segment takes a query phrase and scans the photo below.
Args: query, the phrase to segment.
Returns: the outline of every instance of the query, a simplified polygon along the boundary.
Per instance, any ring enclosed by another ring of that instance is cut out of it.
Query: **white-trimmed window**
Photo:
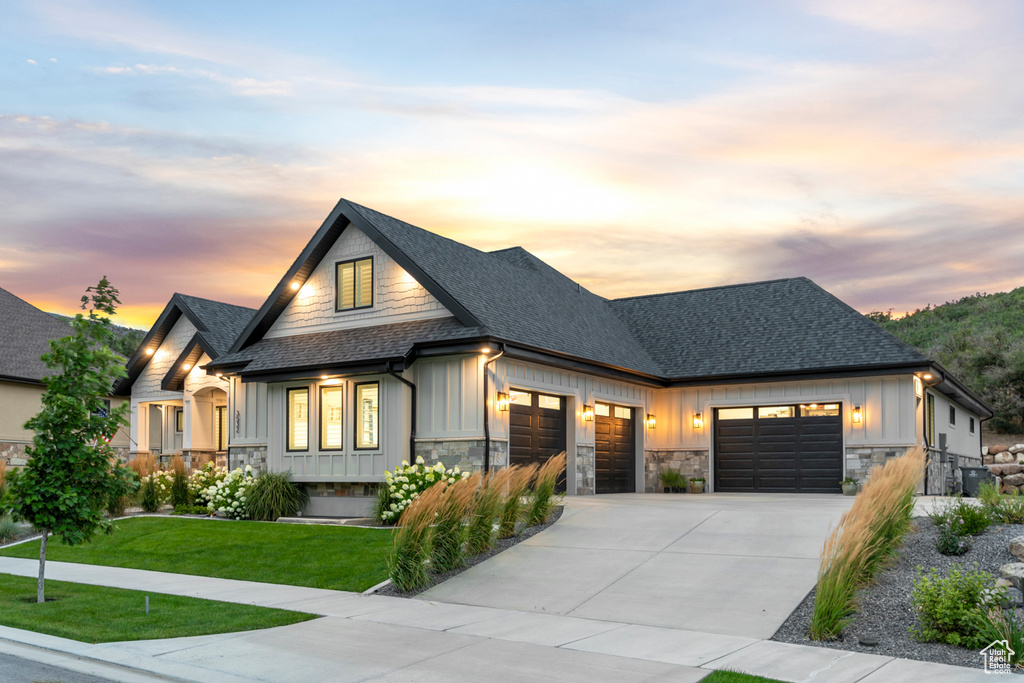
[[[343,449],[343,422],[344,418],[343,405],[344,386],[336,385],[320,387],[320,407],[319,411],[320,429],[320,439],[319,450],[324,451],[339,451]]]
[[[287,444],[286,451],[309,451],[309,387],[304,387],[288,388],[287,393],[286,431]]]
[[[355,449],[377,449],[379,444],[379,382],[368,382],[355,384]]]
[[[371,257],[337,263],[336,269],[336,311],[345,311],[373,307],[373,261]]]

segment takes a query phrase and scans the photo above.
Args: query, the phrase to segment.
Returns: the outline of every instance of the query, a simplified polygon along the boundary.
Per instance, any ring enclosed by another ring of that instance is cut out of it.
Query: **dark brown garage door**
[[[622,493],[635,491],[635,412],[633,408],[595,403],[595,442],[596,478],[595,485],[596,493]]]
[[[565,398],[533,392],[510,390],[510,429],[509,456],[511,465],[528,465],[532,463],[542,464],[551,456],[566,450]]]
[[[722,492],[747,492],[752,491],[777,492],[839,493],[842,474],[842,418],[841,403],[724,408],[715,410],[715,490]]]

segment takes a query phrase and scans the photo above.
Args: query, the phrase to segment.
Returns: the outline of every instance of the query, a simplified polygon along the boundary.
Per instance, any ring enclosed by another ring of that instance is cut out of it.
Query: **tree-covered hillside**
[[[896,319],[891,312],[874,312],[867,315],[901,339],[942,364],[994,408],[996,415],[988,426],[994,431],[1008,433],[1024,433],[1024,287],[1009,292],[989,295],[979,294],[934,307],[929,307]]]

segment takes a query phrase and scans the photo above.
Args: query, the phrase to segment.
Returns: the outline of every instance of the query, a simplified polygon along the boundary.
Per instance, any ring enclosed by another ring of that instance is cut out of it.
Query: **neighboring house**
[[[39,309],[4,289],[0,289],[0,460],[11,466],[24,466],[27,461],[25,449],[32,443],[33,433],[24,428],[25,423],[41,410],[41,400],[45,388],[42,380],[52,372],[39,358],[49,350],[49,341],[72,335],[72,330],[67,323]],[[110,442],[119,452],[126,453],[129,445],[128,436],[124,430],[120,430]],[[112,405],[117,406],[121,401],[113,398]]]
[[[255,310],[243,307],[175,293],[128,363],[128,376],[115,387],[115,394],[130,397],[132,413],[131,426],[132,452],[151,453],[166,465],[174,454],[181,454],[190,465],[198,467],[212,461],[225,466],[231,420],[228,410],[228,380],[206,373],[201,367],[222,355],[253,316]]]
[[[947,435],[950,450],[968,459],[980,459],[980,424],[992,411],[946,371],[804,277],[616,300],[598,297],[519,247],[485,253],[342,199],[226,352],[201,363],[227,390],[229,464],[291,471],[312,493],[308,514],[362,514],[384,472],[415,456],[472,469],[536,462],[564,449],[569,457],[565,483],[570,494],[658,490],[658,472],[667,466],[707,478],[712,491],[838,492],[843,476],[864,477],[871,465]],[[173,350],[148,383],[166,382],[187,356]],[[132,388],[133,408],[144,405],[143,393]]]

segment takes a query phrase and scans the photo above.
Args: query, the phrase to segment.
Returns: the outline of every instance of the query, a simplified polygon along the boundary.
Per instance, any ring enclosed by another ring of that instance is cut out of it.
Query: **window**
[[[949,422],[950,426],[955,426],[956,422],[956,414],[954,406],[949,406]]]
[[[337,294],[336,311],[342,311],[373,307],[373,261],[371,257],[357,260],[338,263],[336,274],[336,290]]]
[[[830,403],[826,404],[808,404],[800,406],[800,415],[803,417],[814,417],[835,416],[839,416],[839,404],[835,403]]]
[[[308,429],[309,389],[306,387],[287,389],[287,418],[286,423],[287,442],[286,451],[307,451],[309,447],[308,438]]]
[[[320,391],[320,451],[335,450],[342,450],[343,446],[343,386],[321,386]]]
[[[379,382],[357,384],[355,388],[355,409],[356,449],[372,449],[378,447],[379,427]]]
[[[227,451],[227,446],[226,441],[227,429],[226,406],[217,406],[216,411],[215,436],[216,448],[219,451]]]
[[[561,399],[558,397],[540,394],[538,397],[538,406],[541,408],[557,410],[561,410]]]
[[[927,427],[926,432],[927,442],[929,446],[935,446],[935,416],[934,395],[928,394],[926,398],[926,423]]]
[[[722,420],[747,419],[753,419],[754,415],[754,409],[749,407],[747,408],[721,408],[717,410],[717,419]]]
[[[176,409],[175,414],[175,431],[180,433],[184,431],[183,426],[183,409]]]
[[[514,404],[528,407],[532,405],[532,393],[511,389],[509,390],[510,399],[510,404]]]
[[[606,417],[610,416],[610,406],[605,404],[597,403],[595,406],[595,414],[599,416]]]
[[[614,418],[632,420],[632,409],[627,407],[615,406],[614,409]]]
[[[972,416],[969,419],[969,430],[971,434],[975,434],[975,420]]]
[[[766,407],[758,407],[758,418],[790,418],[795,417],[795,409],[791,406],[770,406]]]

